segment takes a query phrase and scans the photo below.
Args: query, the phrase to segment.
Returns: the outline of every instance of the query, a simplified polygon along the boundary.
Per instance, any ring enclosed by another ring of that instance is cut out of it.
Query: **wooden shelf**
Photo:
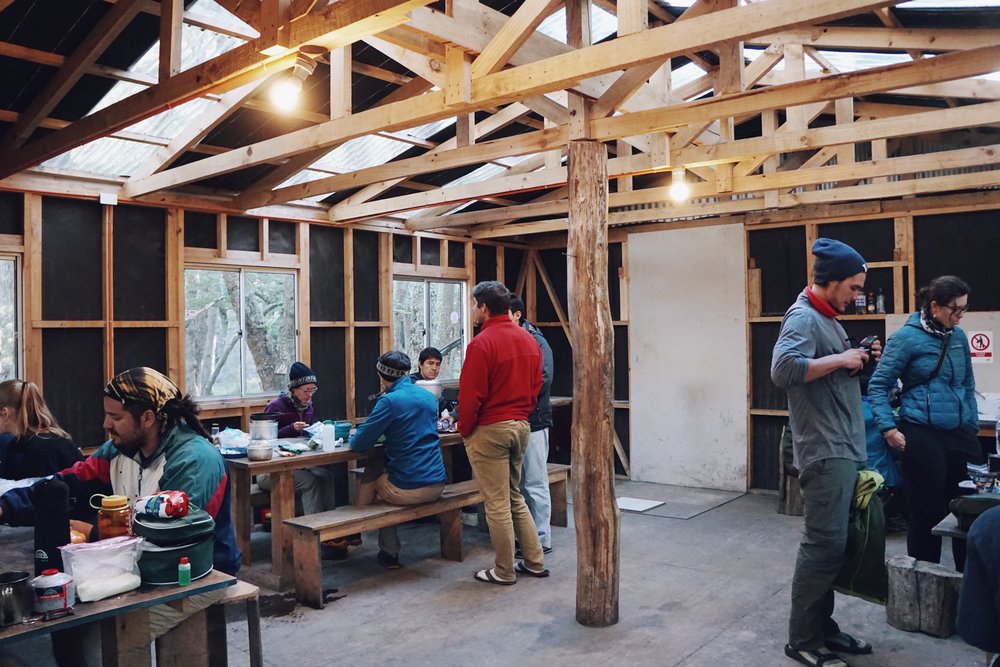
[[[751,416],[770,416],[787,417],[789,413],[787,409],[759,409],[751,408],[749,412]]]

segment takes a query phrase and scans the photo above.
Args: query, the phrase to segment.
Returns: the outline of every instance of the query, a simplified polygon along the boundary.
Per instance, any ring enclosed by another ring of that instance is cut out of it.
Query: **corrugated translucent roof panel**
[[[100,139],[44,162],[43,166],[64,169],[82,170],[103,175],[127,176],[156,150],[155,146],[114,139]],[[184,24],[182,35],[182,69],[193,67],[243,44],[243,40]],[[216,102],[202,99],[195,99],[132,125],[128,131],[168,140],[176,136],[191,119]],[[91,111],[93,113],[143,90],[142,85],[119,81]],[[159,46],[158,40],[135,64],[130,71],[156,78],[158,74]],[[212,0],[198,0],[189,9],[196,9],[201,15],[220,15],[222,11],[230,21],[236,20]]]

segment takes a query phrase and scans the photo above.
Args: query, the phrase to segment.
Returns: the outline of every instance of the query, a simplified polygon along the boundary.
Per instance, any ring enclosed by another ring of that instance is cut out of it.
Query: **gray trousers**
[[[854,495],[858,471],[864,464],[846,459],[825,459],[808,465],[798,476],[804,500],[805,526],[798,554],[792,583],[789,628],[789,644],[796,649],[812,650],[823,646],[826,637],[835,635],[840,631],[837,623],[833,620],[834,598],[833,584],[842,566],[845,556],[850,508]]]

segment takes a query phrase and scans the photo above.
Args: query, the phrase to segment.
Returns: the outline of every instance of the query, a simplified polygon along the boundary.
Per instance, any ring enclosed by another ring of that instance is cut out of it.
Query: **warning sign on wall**
[[[993,331],[968,331],[967,335],[969,339],[972,361],[974,363],[993,363]]]

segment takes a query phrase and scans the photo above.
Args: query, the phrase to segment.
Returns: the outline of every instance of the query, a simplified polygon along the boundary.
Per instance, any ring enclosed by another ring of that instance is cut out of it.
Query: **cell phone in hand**
[[[870,335],[865,338],[860,342],[859,347],[864,349],[869,350],[877,339],[878,339],[878,335]]]

